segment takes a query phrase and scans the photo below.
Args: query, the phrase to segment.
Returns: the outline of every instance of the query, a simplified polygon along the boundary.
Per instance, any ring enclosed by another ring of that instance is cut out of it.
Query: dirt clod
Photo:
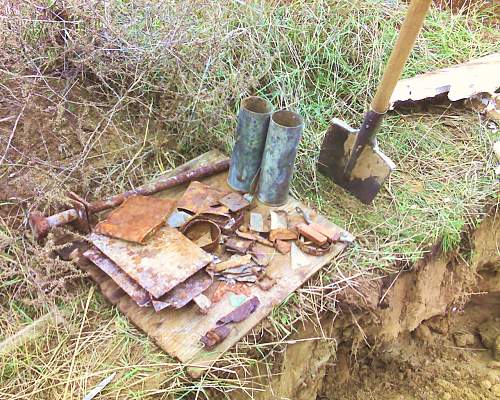
[[[475,341],[475,338],[473,334],[466,332],[457,332],[453,334],[453,338],[456,345],[456,346],[461,347],[465,347],[474,345]]]
[[[415,337],[420,340],[424,342],[428,343],[432,341],[432,333],[428,326],[424,324],[420,324],[415,330]]]

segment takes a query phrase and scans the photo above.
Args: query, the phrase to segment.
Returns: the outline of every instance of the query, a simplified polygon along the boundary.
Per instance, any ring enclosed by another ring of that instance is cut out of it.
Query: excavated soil
[[[329,340],[300,341],[287,347],[281,366],[267,391],[256,396],[260,399],[290,398],[294,399],[500,399],[500,352],[494,354],[495,338],[500,339],[500,220],[494,209],[491,216],[485,219],[477,230],[464,239],[462,247],[451,255],[433,254],[410,269],[386,279],[363,280],[337,298],[342,312],[337,316],[324,317],[321,328]],[[303,339],[321,336],[316,328],[308,325],[295,339]]]

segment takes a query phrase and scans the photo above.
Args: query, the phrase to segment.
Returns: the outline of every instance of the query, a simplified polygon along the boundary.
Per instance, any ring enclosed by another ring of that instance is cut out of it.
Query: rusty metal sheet
[[[182,282],[212,261],[213,256],[197,246],[174,228],[163,227],[144,245],[124,241],[93,233],[89,237],[92,243],[124,270],[128,275],[149,292],[157,299]]]
[[[233,192],[226,195],[219,199],[220,204],[226,206],[230,211],[235,212],[242,210],[248,207],[250,204],[240,193]]]
[[[232,238],[228,238],[225,242],[225,248],[227,251],[240,253],[241,254],[246,254],[247,252],[250,248],[252,244],[252,242],[253,241],[244,239],[237,237],[230,237]]]
[[[147,306],[151,304],[149,293],[139,285],[118,266],[114,262],[99,251],[91,248],[84,252],[83,255],[104,272],[122,289],[141,307]]]
[[[250,299],[217,321],[218,326],[224,325],[235,322],[240,322],[244,320],[257,309],[260,304],[260,302],[257,296],[255,296]]]
[[[228,213],[228,209],[224,207],[216,207],[220,204],[219,199],[229,193],[210,186],[193,180],[177,203],[177,208],[189,211],[195,213],[207,212],[208,211],[220,214]]]
[[[101,234],[133,242],[141,243],[162,224],[175,207],[175,200],[143,196],[132,196],[127,199],[115,210],[111,212],[105,220],[100,222],[95,228],[95,232]]]
[[[187,304],[196,297],[203,293],[213,282],[213,278],[204,271],[198,271],[198,272],[181,283],[157,300],[153,300],[153,306],[157,312],[167,307],[180,308]]]

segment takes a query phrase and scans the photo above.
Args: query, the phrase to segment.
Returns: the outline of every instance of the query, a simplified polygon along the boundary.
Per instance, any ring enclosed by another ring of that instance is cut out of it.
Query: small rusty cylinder
[[[272,106],[268,101],[260,97],[252,96],[242,100],[240,110],[238,115],[237,134],[237,139],[232,153],[231,164],[228,177],[228,184],[232,189],[243,192],[251,192],[260,167],[268,129]]]
[[[282,110],[272,114],[262,161],[257,196],[258,200],[263,203],[270,206],[279,206],[285,204],[288,198],[289,186],[293,171],[298,145],[302,135],[303,129],[303,119],[299,114],[286,110]]]

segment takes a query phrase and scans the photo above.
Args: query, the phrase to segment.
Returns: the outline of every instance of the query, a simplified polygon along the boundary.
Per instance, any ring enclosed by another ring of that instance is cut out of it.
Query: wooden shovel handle
[[[405,63],[408,58],[423,24],[426,14],[431,4],[432,0],[412,0],[408,9],[394,48],[391,54],[381,82],[373,99],[371,106],[372,110],[378,113],[385,113],[388,108],[390,99],[396,85],[400,78]]]

